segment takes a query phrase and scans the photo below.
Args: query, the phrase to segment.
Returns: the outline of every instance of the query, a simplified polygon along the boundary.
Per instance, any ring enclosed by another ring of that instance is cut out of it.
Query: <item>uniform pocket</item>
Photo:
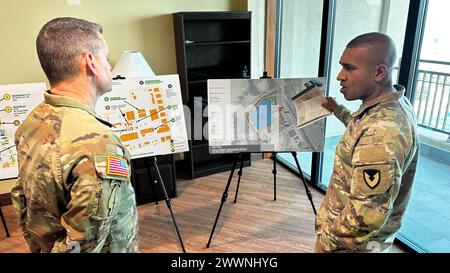
[[[376,145],[362,145],[356,148],[352,159],[353,171],[350,188],[352,193],[366,195],[378,195],[386,193],[388,191],[395,181],[396,166],[395,161],[395,157],[392,150],[388,144],[378,144]]]
[[[96,191],[94,201],[94,208],[92,211],[91,218],[97,220],[105,220],[114,217],[117,213],[117,209],[120,198],[121,191],[120,189],[121,185],[121,181],[109,180],[104,180],[99,183],[99,189]]]
[[[108,219],[117,214],[117,209],[121,196],[121,187],[125,186],[124,183],[129,182],[129,173],[130,171],[127,159],[116,155],[106,154],[94,154],[95,169],[100,181],[95,196],[95,206],[91,218],[98,220]]]

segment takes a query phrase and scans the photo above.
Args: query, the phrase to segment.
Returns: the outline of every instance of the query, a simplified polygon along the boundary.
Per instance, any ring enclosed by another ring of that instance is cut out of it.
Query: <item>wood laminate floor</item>
[[[210,248],[205,248],[220,204],[221,198],[228,178],[229,172],[217,174],[193,180],[185,180],[177,179],[178,197],[172,199],[173,205],[173,211],[185,245],[187,252],[244,253],[248,252],[255,253],[291,253],[311,252],[314,241],[314,214],[300,179],[294,174],[282,166],[278,167],[277,182],[277,200],[273,201],[273,188],[272,160],[266,159],[260,161],[252,162],[252,166],[244,169],[237,204],[233,203],[238,176],[236,172],[230,187],[227,201],[223,207]],[[176,253],[181,251],[169,211],[164,201],[159,201],[158,206],[153,203],[138,206],[140,230],[140,252]],[[3,209],[12,237],[6,238],[2,227],[0,229],[0,252],[28,252],[28,248],[21,234],[12,206],[4,206]],[[311,188],[313,199],[317,209],[323,198],[323,194]],[[405,250],[394,246],[391,252],[404,252]]]

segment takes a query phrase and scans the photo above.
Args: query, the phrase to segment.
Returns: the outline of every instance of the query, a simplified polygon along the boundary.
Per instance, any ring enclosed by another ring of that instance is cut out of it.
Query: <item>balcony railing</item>
[[[418,125],[432,130],[441,132],[449,135],[450,139],[450,62],[445,62],[425,60],[420,60],[420,64],[417,76],[416,75],[415,96],[413,103],[415,112],[417,117]],[[428,66],[426,69],[420,68]]]

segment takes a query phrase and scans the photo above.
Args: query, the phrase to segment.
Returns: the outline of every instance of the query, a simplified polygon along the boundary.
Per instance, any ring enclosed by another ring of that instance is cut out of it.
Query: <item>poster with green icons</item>
[[[18,177],[18,167],[17,154],[14,142],[14,136],[17,129],[31,111],[40,103],[44,100],[44,93],[46,89],[46,83],[40,83],[15,84],[7,85],[0,85],[0,180],[14,178]]]
[[[124,79],[114,80],[112,84],[112,90],[98,99],[96,106],[96,111],[100,117],[114,126],[112,130],[120,139],[123,144],[128,150],[133,159],[137,158],[178,153],[188,151],[188,140],[179,80],[178,75],[157,75],[159,76],[141,77],[131,77]]]

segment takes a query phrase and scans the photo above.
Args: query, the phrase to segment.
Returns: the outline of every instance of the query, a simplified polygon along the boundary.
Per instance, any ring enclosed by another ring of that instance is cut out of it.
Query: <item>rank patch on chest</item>
[[[379,184],[381,180],[381,175],[379,170],[373,169],[367,169],[363,171],[363,175],[365,183],[372,189],[376,188]]]
[[[107,158],[107,166],[106,173],[109,175],[115,175],[127,177],[129,176],[128,167],[127,161],[124,159],[116,156],[112,156],[108,155]]]

